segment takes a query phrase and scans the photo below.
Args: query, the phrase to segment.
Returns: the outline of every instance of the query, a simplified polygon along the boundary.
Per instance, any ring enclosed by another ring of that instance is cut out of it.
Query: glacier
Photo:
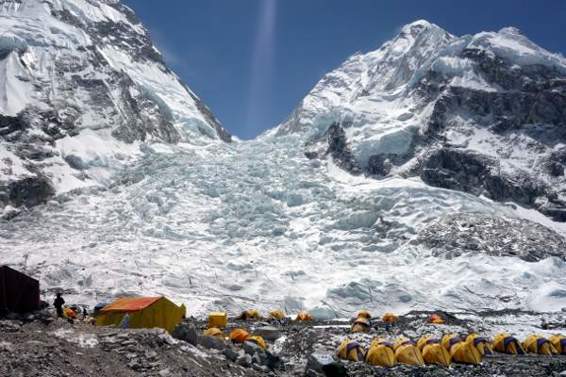
[[[514,28],[457,37],[424,20],[403,26],[399,35],[377,50],[354,55],[316,85],[286,122],[249,141],[234,140],[199,98],[169,70],[133,11],[114,0],[0,0],[0,261],[39,277],[46,296],[62,290],[68,301],[92,305],[120,295],[165,295],[187,306],[191,316],[222,308],[233,313],[252,306],[261,309],[280,307],[291,313],[306,309],[325,317],[342,317],[363,307],[376,312],[421,309],[468,310],[516,308],[550,312],[562,310],[566,293],[565,224],[563,217],[565,148],[561,132],[566,62],[564,58],[538,47]],[[43,196],[6,199],[2,186],[24,181]],[[546,188],[532,194],[521,185],[533,181]],[[559,136],[550,143],[539,136],[546,130]],[[494,242],[480,238],[483,231],[493,234]],[[527,117],[522,116],[529,103],[535,103]]]
[[[481,254],[449,259],[434,257],[430,249],[410,243],[427,225],[448,214],[481,214],[514,218],[532,218],[532,211],[463,193],[432,187],[415,178],[406,179],[399,177],[382,180],[353,176],[336,167],[331,160],[322,163],[305,159],[301,152],[302,139],[291,134],[281,138],[202,147],[158,144],[146,149],[140,162],[123,171],[108,189],[94,189],[79,194],[59,197],[42,208],[37,207],[0,226],[1,261],[23,268],[40,278],[49,293],[61,290],[72,300],[93,304],[121,294],[164,294],[187,304],[191,315],[222,308],[235,312],[250,306],[261,308],[283,307],[292,312],[304,308],[340,316],[364,307],[377,311],[419,308],[449,309],[510,308],[558,310],[563,306],[563,288],[566,283],[566,261],[553,257],[533,263],[513,257],[500,257]],[[542,216],[542,221],[564,234],[564,224],[554,223]]]

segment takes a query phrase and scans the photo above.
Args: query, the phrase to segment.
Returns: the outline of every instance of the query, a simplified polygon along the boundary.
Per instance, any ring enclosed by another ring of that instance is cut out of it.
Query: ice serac
[[[380,178],[395,175],[420,177],[429,185],[468,192],[504,202],[514,202],[522,206],[536,209],[554,220],[566,221],[566,179],[564,175],[566,160],[566,59],[560,55],[551,53],[533,43],[516,28],[505,28],[497,32],[487,32],[457,37],[426,21],[417,21],[402,28],[399,35],[376,51],[355,55],[334,71],[326,75],[302,101],[291,117],[272,134],[300,133],[305,135],[307,156],[314,158],[330,155],[337,160],[327,133],[329,129],[342,128],[345,139],[341,142],[349,148],[348,163],[340,163],[344,158],[340,153],[336,163],[356,174],[360,165],[364,173]]]
[[[149,35],[132,10],[115,0],[0,0],[0,203],[18,205],[39,202],[54,194],[105,182],[115,167],[140,154],[140,145],[155,142],[204,144],[217,141],[230,142],[231,136],[202,101],[166,66],[160,53],[151,42]]]
[[[403,28],[399,36],[376,52],[352,58],[344,67],[327,76],[288,123],[254,140],[230,144],[214,142],[196,148],[182,143],[144,145],[143,155],[113,176],[109,190],[83,190],[25,211],[10,205],[0,212],[0,260],[40,279],[47,294],[64,289],[67,301],[94,304],[125,295],[165,295],[186,304],[193,316],[221,309],[235,314],[253,306],[263,311],[282,307],[290,314],[306,309],[324,317],[349,316],[362,307],[377,313],[421,309],[433,310],[524,309],[539,311],[560,311],[564,306],[566,279],[566,223],[555,222],[537,211],[486,198],[483,187],[528,197],[524,184],[505,184],[495,167],[527,163],[539,147],[539,157],[552,147],[530,141],[523,145],[504,132],[517,132],[525,138],[539,128],[514,120],[528,106],[514,98],[539,93],[540,100],[560,95],[561,58],[535,48],[514,30],[457,38],[422,20]],[[114,150],[98,136],[103,129],[84,128],[77,136],[54,139],[69,166],[90,176],[98,169],[86,159],[84,150]],[[46,186],[32,182],[11,187],[14,205],[49,195]],[[0,118],[1,126],[44,137],[41,128],[29,128],[29,112],[25,116]],[[531,119],[546,119],[545,129],[558,131],[551,106],[531,107]],[[12,171],[25,172],[26,167],[12,150],[2,149],[0,159],[10,159]],[[156,89],[148,95],[158,111],[166,105]],[[508,131],[493,129],[494,119],[511,121]],[[86,89],[71,89],[69,93],[78,99]],[[503,58],[521,61],[511,70]],[[534,176],[536,165],[527,170],[526,183]],[[47,148],[29,154],[31,158],[52,151]],[[558,177],[562,165],[558,162],[553,168]],[[485,144],[477,135],[497,145]],[[195,140],[203,140],[194,128]]]

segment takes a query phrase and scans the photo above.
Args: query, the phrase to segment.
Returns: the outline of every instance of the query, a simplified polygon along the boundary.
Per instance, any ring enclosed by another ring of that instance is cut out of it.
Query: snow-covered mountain
[[[0,204],[33,205],[44,201],[53,195],[107,181],[116,167],[141,154],[140,145],[151,142],[204,144],[218,140],[230,141],[230,136],[199,98],[164,64],[160,53],[153,45],[146,30],[139,21],[132,10],[115,0],[0,0]]]
[[[566,221],[566,180],[564,173],[566,158],[566,58],[553,54],[536,45],[514,28],[457,37],[426,21],[417,21],[402,28],[399,35],[376,51],[354,55],[339,68],[325,76],[303,100],[288,121],[269,134],[302,133],[307,140],[307,155],[312,158],[321,157],[331,153],[341,166],[352,172],[362,172],[380,178],[388,176],[419,176],[427,184],[486,196],[497,201],[510,201],[533,208],[558,221]]]
[[[39,123],[13,123],[15,119],[47,121],[63,134],[44,144],[53,153],[35,163],[47,176],[60,161],[92,178],[100,168],[108,182],[99,189],[78,190],[29,209],[5,211],[0,223],[0,260],[39,277],[46,295],[62,289],[68,300],[93,304],[123,294],[163,294],[185,303],[192,315],[223,307],[233,312],[253,306],[262,309],[281,307],[290,313],[305,308],[320,316],[346,315],[363,307],[373,310],[518,308],[545,311],[561,310],[566,296],[566,224],[558,222],[561,206],[549,213],[550,203],[558,203],[562,182],[560,128],[563,122],[564,59],[538,48],[513,29],[458,38],[423,20],[406,26],[397,37],[373,53],[355,55],[339,69],[325,76],[286,123],[251,141],[232,143],[214,142],[224,133],[188,91],[162,90],[166,84],[176,88],[178,81],[149,50],[141,54],[144,64],[136,65],[137,42],[117,40],[123,27],[144,31],[128,10],[116,2],[59,1],[11,3],[4,8],[3,22],[14,21],[6,34],[20,41],[30,28],[40,28],[42,35],[60,35],[50,24],[63,22],[69,35],[56,40],[63,44],[89,34],[56,11],[15,32],[14,14],[54,9],[84,10],[89,18],[112,17],[106,43],[98,41],[90,50],[55,54],[72,61],[97,57],[96,72],[79,69],[81,75],[103,75],[104,88],[121,93],[122,86],[105,84],[126,79],[128,92],[143,96],[131,110],[136,123],[119,123],[121,101],[98,101],[108,92],[90,84],[60,88],[61,79],[20,96],[42,109],[41,88],[68,102],[90,94],[80,118],[88,127],[69,128],[46,117],[4,116],[10,126],[24,124],[24,129],[2,136],[2,153],[16,154],[22,146],[43,144],[30,141],[46,133]],[[10,157],[11,171],[24,171],[30,158]],[[94,107],[99,118],[119,120],[98,126],[88,123]],[[109,175],[107,153],[124,167]],[[532,197],[524,190],[530,182],[546,188]],[[156,84],[150,77],[162,74]]]

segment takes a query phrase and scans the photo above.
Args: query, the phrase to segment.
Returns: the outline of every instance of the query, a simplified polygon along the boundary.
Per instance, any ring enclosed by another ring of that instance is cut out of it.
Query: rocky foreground
[[[174,333],[177,339],[161,330],[129,330],[96,327],[83,323],[70,324],[62,320],[10,320],[0,321],[0,376],[123,376],[370,376],[566,376],[566,356],[549,356],[529,355],[516,357],[499,354],[487,357],[480,366],[453,365],[450,369],[435,366],[415,367],[401,365],[389,370],[360,363],[333,361],[329,373],[322,370],[323,361],[333,355],[340,341],[347,336],[366,346],[374,336],[386,336],[392,338],[403,335],[413,339],[423,334],[439,334],[449,332],[466,332],[473,330],[489,335],[494,331],[508,330],[519,335],[523,332],[564,333],[566,328],[565,316],[560,314],[548,315],[520,312],[494,312],[490,313],[446,315],[446,325],[430,325],[424,319],[431,313],[413,312],[401,317],[396,325],[388,329],[379,321],[373,324],[369,334],[350,334],[349,321],[277,322],[253,322],[231,321],[228,329],[242,327],[265,338],[270,346],[267,352],[253,345],[233,345],[214,338],[201,336],[205,323],[190,318]]]

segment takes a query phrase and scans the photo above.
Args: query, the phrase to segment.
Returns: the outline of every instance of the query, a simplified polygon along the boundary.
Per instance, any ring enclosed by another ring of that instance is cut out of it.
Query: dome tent
[[[177,325],[182,321],[186,314],[186,309],[184,305],[178,306],[165,297],[131,297],[127,298],[121,298],[108,305],[102,309],[96,319],[96,325],[101,326],[120,325],[125,315],[129,314],[128,328],[161,328],[166,330],[170,333],[174,330]]]

